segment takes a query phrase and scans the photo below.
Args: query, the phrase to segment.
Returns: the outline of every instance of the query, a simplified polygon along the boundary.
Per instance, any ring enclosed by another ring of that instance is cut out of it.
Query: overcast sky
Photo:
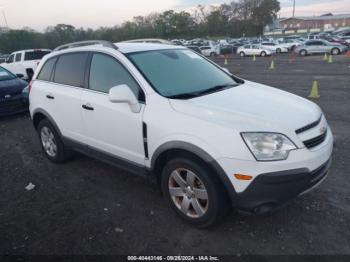
[[[226,3],[231,1],[217,0],[30,0],[0,0],[0,7],[5,13],[9,27],[14,28],[22,28],[26,26],[41,31],[49,25],[55,25],[59,23],[66,23],[71,24],[77,27],[85,27],[97,28],[101,26],[112,26],[121,23],[138,15],[145,15],[152,12],[164,11],[169,9],[182,10],[188,9],[199,4],[205,5]],[[311,15],[319,15],[327,12],[340,13],[350,13],[350,0],[296,0],[297,5],[296,14],[300,16]],[[292,12],[292,0],[281,0],[282,10],[280,14],[282,17],[291,16]],[[0,26],[5,26],[5,21],[3,15],[0,15]]]

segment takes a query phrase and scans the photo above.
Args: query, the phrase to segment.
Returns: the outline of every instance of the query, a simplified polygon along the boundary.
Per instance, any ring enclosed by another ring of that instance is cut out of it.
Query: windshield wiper
[[[217,92],[222,91],[229,88],[234,87],[239,85],[237,84],[225,84],[223,85],[218,85],[211,88],[195,92],[189,93],[180,94],[176,95],[170,96],[167,98],[174,99],[189,99],[197,97],[206,95]]]

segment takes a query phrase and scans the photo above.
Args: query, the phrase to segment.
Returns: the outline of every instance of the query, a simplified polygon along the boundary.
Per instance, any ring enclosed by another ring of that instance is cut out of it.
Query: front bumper
[[[246,211],[256,213],[263,213],[267,211],[278,207],[284,204],[320,184],[326,176],[330,167],[333,150],[334,141],[332,131],[329,129],[327,136],[322,144],[312,149],[302,148],[297,150],[291,151],[287,160],[283,161],[263,162],[242,160],[223,158],[217,161],[230,181],[231,185],[234,189],[229,193],[234,207]],[[234,174],[239,174],[249,175],[254,178],[249,181],[244,181],[236,179]]]
[[[306,169],[300,169],[262,174],[255,179],[244,192],[236,195],[233,205],[240,210],[251,213],[260,214],[265,213],[282,206],[289,202],[291,200],[309,191],[317,186],[326,178],[331,164],[331,160],[328,160],[327,162],[317,169],[311,172]]]
[[[5,116],[6,116],[27,112],[29,108],[29,104],[28,99],[25,95],[21,94],[14,96],[9,99],[1,99],[0,102],[0,117]]]

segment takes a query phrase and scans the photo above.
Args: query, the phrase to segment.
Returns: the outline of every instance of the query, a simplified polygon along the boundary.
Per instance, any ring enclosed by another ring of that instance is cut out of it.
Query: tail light
[[[32,88],[33,82],[34,81],[31,81],[28,86],[29,93],[30,93]]]

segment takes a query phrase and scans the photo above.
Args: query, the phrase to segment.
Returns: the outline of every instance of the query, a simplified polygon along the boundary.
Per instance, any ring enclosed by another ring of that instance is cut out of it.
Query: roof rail
[[[54,51],[59,51],[67,49],[81,47],[95,45],[101,45],[105,47],[111,48],[117,50],[118,50],[118,47],[114,44],[111,42],[103,40],[88,40],[90,41],[85,41],[75,42],[67,44],[62,45],[54,49]]]

